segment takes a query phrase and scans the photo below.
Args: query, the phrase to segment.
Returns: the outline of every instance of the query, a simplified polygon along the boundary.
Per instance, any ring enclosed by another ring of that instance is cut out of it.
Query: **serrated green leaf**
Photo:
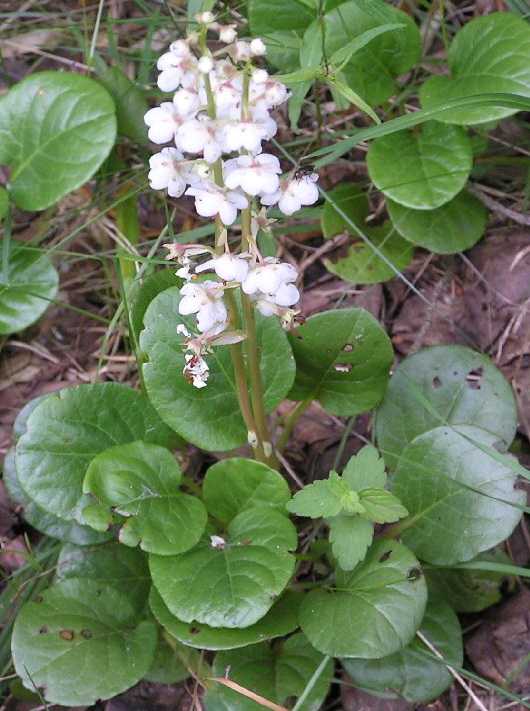
[[[6,273],[0,263],[0,335],[6,335],[23,330],[38,320],[46,310],[58,292],[59,276],[49,257],[37,249],[28,249],[20,242],[11,240]]]
[[[223,524],[227,524],[238,514],[254,506],[268,506],[281,512],[285,512],[285,504],[290,500],[290,492],[286,480],[276,471],[261,463],[248,459],[236,457],[222,460],[208,469],[203,485],[203,499],[210,514]]]
[[[361,448],[357,454],[351,457],[343,471],[342,475],[344,479],[354,491],[360,491],[369,488],[384,488],[386,484],[385,464],[376,448],[372,445],[366,445]]]
[[[231,628],[248,627],[262,618],[272,606],[276,597],[283,591],[294,570],[294,558],[288,551],[295,549],[297,542],[296,530],[287,517],[268,507],[256,506],[237,515],[229,524],[220,541],[207,536],[193,549],[177,556],[160,556],[150,555],[149,562],[153,582],[172,614],[185,622],[197,621],[214,627],[227,627]],[[191,597],[190,590],[195,591]]]
[[[215,677],[223,677],[229,668],[229,678],[269,700],[278,703],[285,703],[290,698],[300,697],[309,681],[323,659],[322,655],[312,648],[303,634],[299,633],[292,636],[280,646],[272,648],[267,644],[254,645],[244,650],[222,652],[216,655],[212,670]],[[232,690],[219,684],[211,686],[205,698],[206,711],[252,711],[263,707]],[[303,711],[319,711],[329,689],[333,673],[333,661],[329,660],[311,693],[299,708]]]
[[[327,411],[337,415],[351,415],[363,412],[375,406],[383,397],[393,356],[390,340],[378,323],[368,312],[362,309],[351,308],[324,312],[311,317],[300,327],[289,334],[297,366],[296,381],[288,397],[296,400],[317,399]]]
[[[301,607],[299,617],[302,629],[313,646],[324,654],[367,659],[377,659],[398,651],[411,641],[420,625],[424,613],[427,597],[427,589],[418,561],[408,548],[394,541],[380,540],[373,544],[363,562],[350,573],[343,573],[337,581],[336,587],[313,590],[306,595]]]
[[[376,420],[376,434],[379,447],[389,467],[394,468],[402,449],[417,436],[440,425],[474,425],[495,434],[502,443],[502,449],[507,449],[515,434],[517,420],[515,398],[507,381],[488,357],[461,346],[437,346],[425,349],[405,359],[396,369],[391,380],[383,403],[379,409]]]
[[[346,498],[353,493],[348,486],[335,472],[331,472],[330,477],[326,479],[317,480],[313,483],[306,486],[298,492],[295,495],[287,504],[286,509],[294,514],[314,518],[335,516],[343,510]]]
[[[162,418],[179,434],[187,440],[207,450],[230,450],[247,442],[248,434],[240,410],[234,380],[229,348],[225,346],[215,348],[213,353],[207,357],[210,373],[207,387],[200,389],[194,387],[181,375],[184,364],[183,337],[176,332],[177,324],[183,323],[191,332],[194,327],[192,317],[183,317],[178,314],[179,289],[170,288],[158,295],[150,304],[144,318],[145,328],[141,335],[140,346],[149,358],[143,369],[148,396]],[[264,386],[265,406],[268,412],[278,405],[288,393],[294,378],[295,366],[289,342],[277,319],[259,317],[257,321],[258,339],[261,349],[261,369]]]
[[[29,601],[19,612],[13,629],[12,650],[14,666],[25,687],[31,690],[40,689],[47,702],[69,707],[93,705],[99,699],[107,699],[124,691],[135,684],[146,674],[152,663],[157,643],[157,626],[149,621],[138,621],[135,610],[125,595],[114,588],[88,579],[73,578],[56,584],[43,592],[41,601]]]
[[[271,608],[267,614],[254,624],[243,629],[213,627],[194,621],[190,623],[184,623],[171,613],[157,590],[153,586],[149,600],[151,610],[160,624],[174,637],[184,645],[207,650],[223,650],[240,648],[270,639],[286,635],[298,627],[297,615],[302,596],[300,593],[287,592]]]
[[[371,488],[362,490],[359,494],[360,502],[365,511],[362,515],[369,520],[380,524],[394,522],[408,515],[408,511],[393,494],[381,488]]]
[[[160,419],[145,397],[128,387],[115,383],[82,385],[62,390],[57,393],[49,395],[37,406],[28,419],[27,431],[18,441],[16,451],[16,467],[20,483],[29,496],[42,508],[60,518],[71,521],[80,515],[79,506],[83,500],[82,484],[88,465],[97,454],[117,444],[141,440],[167,447],[172,441],[172,433]]]
[[[109,448],[96,456],[89,465],[83,483],[83,493],[93,495],[98,502],[126,518],[124,535],[130,540],[136,540],[143,550],[161,555],[172,555],[184,552],[198,543],[206,526],[207,514],[203,503],[197,498],[180,491],[181,471],[173,455],[166,448],[138,441]],[[120,541],[125,542],[120,531]]]
[[[43,210],[91,178],[109,154],[116,136],[116,122],[114,102],[106,90],[91,78],[77,74],[60,71],[47,71],[34,73],[10,89],[0,102],[0,163],[11,167],[10,184],[11,196],[18,207],[27,210]]]
[[[438,254],[451,254],[464,251],[474,245],[483,235],[486,227],[487,219],[487,211],[481,202],[467,191],[463,191],[454,198],[439,208],[432,210],[414,210],[387,199],[386,203],[390,218],[397,231],[407,240]]]
[[[419,653],[429,648],[417,637],[401,651],[378,660],[343,659],[343,665],[355,685],[386,697],[404,699],[412,703],[425,703],[436,699],[451,685],[453,678],[446,666],[445,661],[462,667],[463,656],[462,631],[457,617],[449,605],[441,600],[429,598],[425,614],[421,624],[420,631],[443,657],[444,661],[427,658]]]
[[[397,132],[377,139],[371,144],[367,156],[367,166],[371,180],[385,195],[400,204],[414,209],[429,210],[440,207],[456,196],[464,187],[471,171],[473,159],[471,143],[464,130],[458,127],[445,125],[435,121],[430,121],[423,124],[420,130],[415,133],[408,131]]]
[[[337,560],[339,567],[347,571],[353,570],[358,563],[365,558],[367,549],[371,545],[373,538],[373,526],[371,522],[359,516],[347,515],[341,515],[331,518],[328,522],[330,531],[329,537],[332,547],[333,554]]]
[[[393,480],[393,490],[407,508],[411,517],[408,528],[402,532],[402,539],[422,560],[441,565],[449,565],[468,560],[500,543],[510,535],[521,518],[522,511],[518,508],[526,503],[524,491],[514,489],[517,479],[511,470],[485,454],[473,441],[492,447],[498,437],[476,427],[459,426],[454,428],[438,427],[415,438],[401,453]]]
[[[137,550],[113,542],[95,546],[78,546],[67,544],[62,547],[57,563],[56,576],[59,581],[74,578],[84,578],[105,586],[110,586],[126,596],[129,602],[134,606],[138,613],[142,613],[145,608],[151,584],[147,560],[144,554]]]
[[[420,98],[423,108],[433,108],[449,100],[487,93],[494,87],[496,91],[530,97],[530,28],[527,22],[510,13],[498,12],[470,20],[458,33],[449,48],[448,59],[451,76],[436,76],[431,78],[421,87]],[[464,124],[478,124],[502,118],[516,113],[517,108],[490,107],[455,109],[442,115],[439,120],[449,123]]]

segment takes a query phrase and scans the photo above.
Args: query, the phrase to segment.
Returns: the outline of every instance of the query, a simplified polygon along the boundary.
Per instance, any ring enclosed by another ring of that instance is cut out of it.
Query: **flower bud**
[[[266,46],[261,38],[254,38],[250,43],[250,51],[253,56],[264,56],[267,51]]]
[[[214,66],[213,61],[210,56],[202,56],[199,60],[198,64],[198,68],[200,72],[204,74],[208,74],[212,71]]]

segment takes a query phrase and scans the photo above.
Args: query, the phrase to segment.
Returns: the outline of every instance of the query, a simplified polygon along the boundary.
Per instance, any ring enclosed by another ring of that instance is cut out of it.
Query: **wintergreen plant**
[[[136,289],[124,290],[130,336],[141,372],[141,392],[114,382],[71,387],[28,403],[14,423],[15,444],[4,464],[4,481],[32,527],[63,542],[53,583],[19,611],[12,638],[13,664],[24,685],[50,703],[81,707],[120,693],[143,679],[172,683],[194,676],[208,711],[268,708],[319,709],[327,696],[337,663],[364,689],[421,703],[438,697],[453,681],[448,666],[459,670],[463,662],[462,635],[455,611],[477,611],[498,600],[499,574],[507,570],[497,548],[510,534],[527,508],[516,477],[529,475],[508,452],[517,429],[515,400],[509,384],[487,357],[457,345],[424,349],[405,359],[389,377],[394,357],[391,341],[375,318],[361,308],[339,308],[299,320],[300,285],[297,265],[265,254],[258,245],[275,220],[325,199],[321,217],[325,238],[347,231],[368,236],[367,247],[347,256],[357,284],[384,280],[409,263],[415,242],[440,251],[461,249],[479,239],[486,221],[482,209],[463,189],[473,164],[469,138],[460,125],[475,123],[478,107],[498,119],[530,93],[529,63],[494,63],[511,92],[510,73],[519,75],[522,96],[468,102],[478,60],[456,36],[449,55],[454,78],[430,78],[419,95],[432,112],[406,115],[358,133],[374,138],[367,158],[371,179],[387,197],[389,217],[402,238],[386,225],[366,229],[369,202],[358,186],[342,185],[330,194],[318,187],[314,170],[292,169],[287,149],[275,141],[277,110],[290,99],[289,115],[294,126],[312,82],[325,83],[338,103],[345,99],[379,122],[375,108],[395,92],[395,78],[419,61],[419,32],[411,18],[380,0],[321,3],[250,0],[248,37],[234,24],[220,24],[211,3],[190,3],[190,30],[158,58],[158,88],[170,99],[144,113],[150,141],[164,147],[149,159],[150,187],[175,199],[193,199],[197,214],[215,223],[214,243],[171,241],[166,245],[172,268],[146,276],[139,269]],[[95,80],[47,72],[34,75],[10,91],[0,104],[0,160],[12,167],[8,201],[0,190],[0,206],[9,221],[10,205],[42,210],[92,176],[110,151],[117,131],[112,98]],[[296,476],[286,478],[284,454],[295,424],[313,402],[330,415],[349,418],[375,410],[374,442],[365,442],[344,468],[303,486]],[[15,315],[9,332],[28,325],[29,301],[16,301],[16,253],[9,233],[2,259],[11,278],[0,299]],[[469,23],[462,31],[479,40],[489,24],[520,33],[523,55],[527,50],[528,28],[521,19],[494,14]],[[214,455],[218,461],[194,476],[187,467],[186,442]],[[356,136],[322,149],[321,163],[355,144]],[[50,145],[56,149],[57,180],[46,180]],[[284,418],[269,417],[286,398],[295,403]],[[40,280],[41,298],[53,298],[56,281]],[[84,156],[72,169],[66,158],[75,145]],[[27,123],[14,121],[19,109],[35,106]],[[438,105],[449,81],[456,103]],[[265,56],[283,72],[280,79],[264,70]],[[347,264],[329,266],[350,279]],[[118,103],[122,128],[132,134]],[[424,125],[418,133],[408,133],[415,121]]]

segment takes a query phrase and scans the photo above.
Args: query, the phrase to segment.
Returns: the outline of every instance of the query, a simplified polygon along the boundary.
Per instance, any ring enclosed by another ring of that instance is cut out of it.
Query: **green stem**
[[[12,222],[11,204],[8,198],[7,210],[4,219],[4,232],[2,242],[2,282],[7,285],[9,281],[10,273],[9,263],[10,257]]]
[[[298,420],[310,405],[313,399],[309,398],[299,402],[287,417],[285,420],[283,431],[279,439],[276,447],[279,452],[283,451],[288,442],[294,428]]]

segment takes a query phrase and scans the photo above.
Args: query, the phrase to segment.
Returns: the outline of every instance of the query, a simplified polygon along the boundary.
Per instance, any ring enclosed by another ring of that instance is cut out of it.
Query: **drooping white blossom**
[[[209,118],[206,115],[199,118],[193,118],[183,123],[178,129],[175,136],[175,142],[177,146],[181,151],[194,154],[202,153],[205,160],[209,163],[213,163],[221,156],[223,149],[223,137],[217,121]]]
[[[295,177],[289,181],[285,181],[280,184],[280,188],[275,192],[261,197],[262,204],[269,206],[277,204],[280,210],[285,214],[289,216],[293,214],[303,206],[313,204],[318,200],[319,196],[318,188],[316,184],[318,177],[315,173],[299,177]]]
[[[269,194],[275,192],[279,186],[279,174],[281,174],[281,167],[277,156],[265,153],[261,153],[256,156],[242,155],[224,163],[225,185],[232,189],[240,188],[245,192],[253,196]]]
[[[238,210],[248,207],[248,202],[244,195],[237,191],[224,190],[213,183],[205,181],[187,189],[186,194],[195,197],[195,207],[198,214],[204,217],[212,217],[219,216],[224,225],[228,226],[234,223],[237,217]]]
[[[267,51],[266,45],[261,38],[254,38],[250,43],[250,51],[251,55],[256,56],[264,56]]]
[[[232,24],[228,25],[221,25],[218,27],[219,37],[220,41],[226,44],[231,44],[237,37],[236,26]]]
[[[207,386],[207,382],[209,375],[209,367],[205,359],[200,355],[192,353],[185,353],[185,365],[183,371],[184,376],[194,387],[201,389]]]
[[[169,195],[173,197],[180,197],[184,192],[187,186],[188,171],[181,168],[182,164],[183,156],[176,148],[166,147],[160,153],[152,155],[149,161],[150,169],[148,176],[150,187],[155,190],[167,189]]]
[[[209,270],[213,270],[219,278],[226,282],[242,282],[246,279],[249,269],[247,255],[243,256],[226,253],[220,256],[216,256],[197,267],[196,272],[200,272]]]
[[[227,324],[228,315],[223,299],[223,288],[218,282],[210,281],[205,281],[200,283],[186,283],[181,289],[181,298],[178,309],[181,315],[196,315],[198,331],[202,333],[215,334],[224,330]]]
[[[190,88],[196,84],[198,71],[197,67],[198,63],[197,59],[190,50],[188,43],[183,40],[178,40],[171,44],[169,51],[161,55],[157,63],[157,67],[160,72],[157,82],[160,89],[165,92],[175,91],[179,86]]]
[[[243,292],[253,297],[259,310],[267,317],[279,313],[278,306],[282,309],[292,307],[299,301],[300,295],[298,290],[294,283],[298,275],[297,270],[290,264],[271,258],[267,258],[264,263],[251,269],[242,284]]]
[[[261,152],[261,143],[265,140],[272,138],[275,134],[277,129],[277,123],[270,117],[267,119],[258,119],[235,121],[226,123],[223,130],[224,148],[226,152],[231,152],[245,150],[255,154]]]

